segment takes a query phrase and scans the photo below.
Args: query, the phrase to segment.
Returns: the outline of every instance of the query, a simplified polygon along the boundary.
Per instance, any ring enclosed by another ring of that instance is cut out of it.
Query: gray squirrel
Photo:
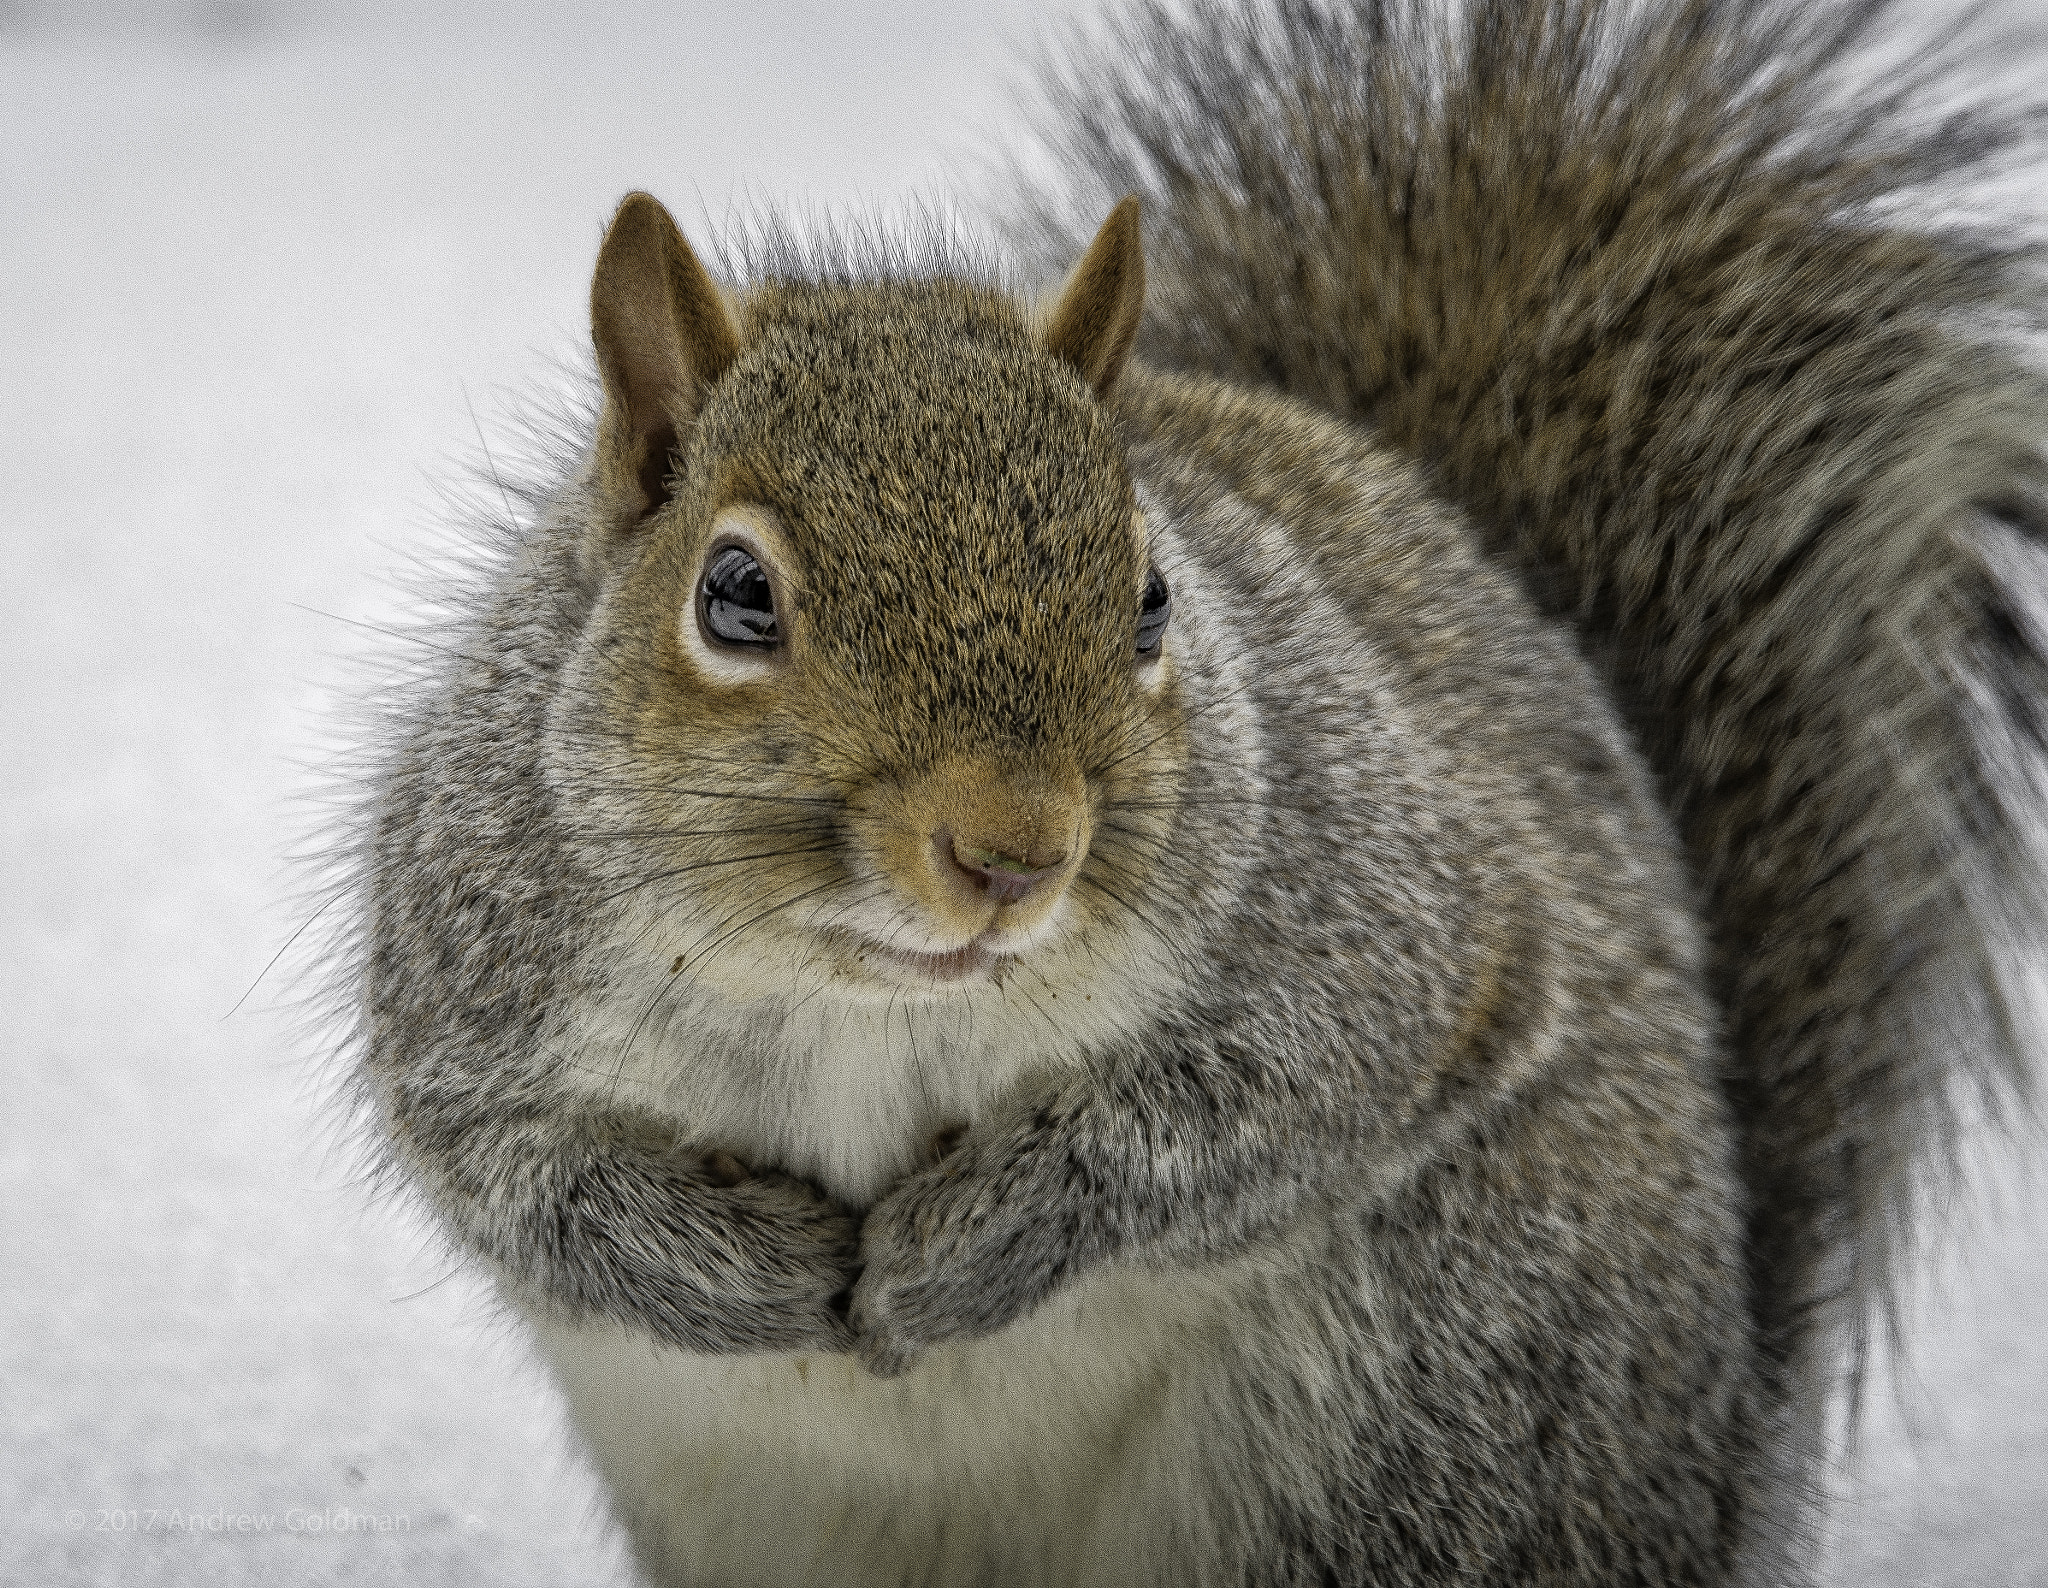
[[[1058,84],[1067,184],[1033,214],[1110,213],[1061,286],[1034,300],[889,248],[771,252],[753,280],[721,285],[646,194],[622,203],[599,251],[590,305],[601,400],[491,548],[397,704],[353,858],[343,989],[383,1158],[532,1327],[651,1580],[700,1585],[1775,1584],[1807,1577],[1826,1410],[1853,1365],[1959,1090],[2009,1091],[2022,1075],[2014,970],[2046,919],[2036,838],[2048,653],[2015,585],[2048,538],[2044,385],[2010,349],[2045,303],[2027,251],[1911,207],[2004,146],[1995,117],[1927,118],[1910,79],[1847,79],[1872,7],[1586,0],[1276,0],[1146,9]]]

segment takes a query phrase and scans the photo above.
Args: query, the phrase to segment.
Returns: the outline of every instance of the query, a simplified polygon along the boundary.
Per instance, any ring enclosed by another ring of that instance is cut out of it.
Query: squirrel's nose
[[[1019,902],[1040,884],[1058,874],[1068,858],[1064,851],[1055,853],[1045,846],[1034,846],[1023,855],[1011,855],[998,848],[987,847],[941,829],[932,839],[941,856],[993,903],[1004,904]]]

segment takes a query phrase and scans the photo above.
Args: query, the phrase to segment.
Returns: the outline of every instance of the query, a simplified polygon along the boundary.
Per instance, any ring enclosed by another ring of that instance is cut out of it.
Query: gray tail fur
[[[1447,9],[1404,0],[1277,0],[1250,8],[1205,1],[1139,10],[1113,41],[1059,74],[1052,91],[1067,179],[1095,198],[1133,190],[1148,198],[1152,290],[1143,350],[1153,362],[1276,387],[1362,421],[1419,458],[1550,613],[1575,627],[1630,717],[1687,845],[1711,938],[1748,1186],[1757,1320],[1789,1394],[1810,1387],[1823,1322],[1849,1327],[1858,1367],[1914,1206],[1943,1173],[1959,1094],[2011,1099],[2023,1065],[2015,966],[2045,914],[2035,855],[2048,657],[2012,579],[2048,538],[2040,448],[2045,388],[2012,349],[2044,319],[2037,257],[2021,242],[1935,213],[1932,202],[2026,143],[2024,117],[1932,112],[1942,86],[1928,69],[1863,70],[1887,8],[1738,1],[1475,0]]]

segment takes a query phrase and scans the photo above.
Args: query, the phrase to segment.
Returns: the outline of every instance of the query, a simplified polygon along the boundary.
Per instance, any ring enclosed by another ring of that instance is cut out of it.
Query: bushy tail
[[[2042,320],[2043,294],[2026,248],[1932,216],[1924,200],[2012,145],[2016,121],[1927,114],[1929,80],[1855,72],[1884,8],[1717,0],[1638,5],[1589,0],[1476,0],[1446,8],[1399,0],[1275,0],[1252,7],[1204,1],[1146,9],[1054,86],[1066,182],[1099,197],[1136,190],[1150,205],[1149,359],[1281,388],[1362,421],[1419,457],[1611,678],[1676,814],[1708,912],[1753,1209],[1755,1295],[1766,1347],[1787,1371],[1812,1355],[1816,1322],[1845,1297],[1858,1342],[1960,1082],[2008,1096],[2024,1057],[2011,1012],[2015,957],[2045,916],[2034,845],[2048,662],[2010,576],[2043,542],[2044,387],[2009,350]]]

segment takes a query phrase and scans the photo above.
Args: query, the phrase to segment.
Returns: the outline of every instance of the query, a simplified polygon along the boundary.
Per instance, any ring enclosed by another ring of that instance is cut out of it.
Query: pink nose
[[[941,831],[934,835],[934,844],[968,882],[991,901],[1000,904],[1017,903],[1043,882],[1054,876],[1065,863],[1067,855],[1035,847],[1022,856],[1014,856]]]

